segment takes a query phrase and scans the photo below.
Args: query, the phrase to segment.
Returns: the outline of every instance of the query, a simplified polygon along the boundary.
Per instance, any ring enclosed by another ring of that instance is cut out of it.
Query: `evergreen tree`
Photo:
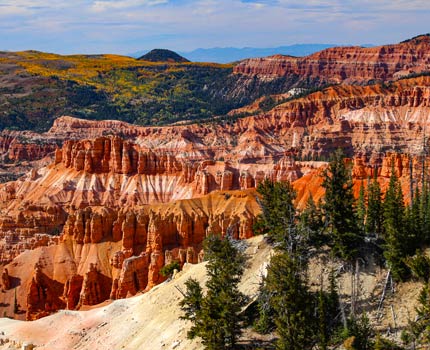
[[[259,333],[263,334],[267,334],[275,330],[276,326],[274,322],[274,315],[275,313],[270,302],[272,296],[269,291],[266,287],[266,279],[267,278],[263,277],[259,287],[257,303],[257,311],[258,315],[254,325],[255,330]]]
[[[332,270],[329,276],[329,290],[326,292],[321,289],[318,294],[318,306],[317,310],[318,322],[317,339],[318,349],[323,350],[327,349],[335,332],[338,328],[340,324],[339,311],[339,297],[336,284],[336,279],[334,275],[334,271]]]
[[[413,343],[413,349],[417,344],[427,346],[430,344],[430,282],[426,282],[418,298],[418,307],[416,308],[417,316],[416,321],[411,321],[406,329],[402,333],[401,337],[404,343],[408,345]],[[425,347],[422,349],[426,349]]]
[[[337,150],[334,155],[333,158],[324,174],[324,179],[322,185],[325,190],[325,202],[323,206],[328,232],[330,236],[332,248],[334,255],[348,262],[352,263],[359,255],[359,251],[364,242],[364,238],[359,229],[357,222],[357,217],[354,208],[354,198],[352,190],[353,185],[350,174],[350,169],[348,169],[344,161],[344,156],[341,150]]]
[[[404,243],[408,245],[405,248],[408,254],[411,254],[422,245],[424,239],[423,224],[423,214],[421,211],[421,200],[422,198],[418,190],[415,193],[415,197],[410,206],[405,208],[405,222],[406,230],[405,235],[407,236],[407,240]]]
[[[261,196],[259,199],[260,206],[262,210],[262,214],[257,219],[254,230],[260,233],[267,234],[281,249],[287,249],[288,239],[288,232],[294,230],[296,225],[296,210],[293,202],[296,197],[296,194],[290,182],[276,182],[266,179],[257,186],[257,191]]]
[[[307,236],[311,244],[315,247],[319,247],[326,243],[326,237],[323,236],[324,230],[324,225],[323,216],[320,207],[316,205],[311,194],[310,194],[305,208],[300,216],[300,225],[303,231]]]
[[[228,238],[222,239],[222,237],[211,235],[204,242],[205,257],[208,261],[207,268],[208,280],[206,284],[207,292],[204,296],[198,283],[192,279],[187,282],[187,290],[181,304],[184,314],[182,318],[189,320],[194,324],[188,334],[189,338],[201,337],[203,345],[209,350],[233,349],[241,333],[244,317],[241,312],[248,298],[238,290],[238,284],[243,274],[246,261],[245,255],[236,248]]]
[[[184,314],[181,317],[181,319],[189,320],[193,323],[188,334],[188,338],[192,339],[199,335],[200,329],[203,328],[201,315],[202,311],[202,306],[203,296],[202,289],[199,283],[195,279],[191,278],[185,282],[186,292],[183,299],[180,303],[181,308]]]
[[[262,195],[260,203],[263,213],[258,226],[274,240],[276,252],[270,262],[266,279],[261,291],[260,302],[270,304],[260,304],[260,316],[266,325],[273,321],[279,337],[277,344],[278,349],[300,350],[310,348],[315,341],[316,322],[314,317],[315,311],[315,297],[309,290],[307,283],[307,273],[309,249],[309,227],[306,231],[303,225],[299,225],[299,219],[293,203],[295,193],[290,183],[274,183],[266,180],[259,186],[258,191]],[[317,230],[317,218],[311,213],[315,208],[308,212],[307,219],[310,225],[316,224],[311,228]]]
[[[315,320],[313,310],[312,296],[308,289],[305,270],[300,260],[286,252],[281,252],[272,257],[268,270],[266,283],[266,287],[271,296],[270,301],[271,306],[275,312],[274,319],[279,339],[277,343],[277,349],[282,350],[297,350],[310,349],[314,341]]]
[[[359,229],[362,235],[366,234],[365,233],[365,225],[367,212],[366,209],[366,200],[365,191],[363,183],[363,181],[361,181],[358,200],[357,203],[357,220]]]
[[[405,213],[403,195],[401,187],[393,167],[392,168],[389,184],[389,186],[385,195],[384,205],[384,227],[386,244],[385,245],[384,255],[390,268],[394,278],[397,280],[404,280],[409,274],[409,270],[405,263],[405,259],[408,253],[408,247],[407,233],[405,229]]]
[[[430,192],[428,188],[428,183],[426,182],[422,185],[422,190],[420,194],[420,199],[419,203],[420,207],[421,228],[421,232],[423,243],[430,244]]]
[[[383,228],[383,217],[382,198],[381,189],[375,175],[375,178],[369,183],[367,191],[368,195],[368,202],[366,219],[365,230],[366,234],[370,236],[374,236],[377,238],[381,237]]]
[[[345,340],[344,345],[347,350],[371,350],[373,347],[373,329],[370,323],[369,319],[366,314],[362,314],[360,318],[349,318],[347,327],[342,335]]]

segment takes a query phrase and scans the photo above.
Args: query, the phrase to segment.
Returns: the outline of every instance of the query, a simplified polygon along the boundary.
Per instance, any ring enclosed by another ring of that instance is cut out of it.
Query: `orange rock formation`
[[[254,188],[266,178],[276,181],[293,181],[298,194],[298,205],[303,209],[310,194],[317,201],[323,196],[321,173],[324,162],[311,160],[325,158],[340,146],[352,156],[351,164],[357,193],[360,183],[375,175],[385,187],[393,165],[400,178],[407,198],[410,177],[421,178],[423,164],[420,155],[427,146],[426,130],[429,123],[430,107],[430,77],[422,76],[380,85],[356,86],[340,85],[280,104],[269,111],[232,122],[168,127],[140,127],[117,121],[90,121],[67,117],[58,118],[46,134],[6,131],[0,134],[0,151],[4,160],[19,161],[51,156],[50,166],[35,168],[17,180],[0,185],[0,257],[1,275],[0,312],[19,318],[36,319],[62,308],[75,309],[91,307],[108,299],[123,298],[149,289],[165,279],[159,273],[162,266],[175,260],[181,264],[198,262],[202,259],[201,242],[211,232],[243,239],[252,235],[252,226],[259,209]],[[237,66],[236,73],[245,75],[276,76],[294,73],[339,82],[364,82],[370,79],[393,80],[403,74],[429,68],[429,37],[423,37],[400,45],[366,49],[339,48],[328,50],[302,59],[279,57],[245,61]],[[417,51],[415,61],[408,52],[412,44]],[[253,112],[259,110],[258,100],[252,107]],[[358,62],[353,68],[349,63],[352,59]],[[15,308],[15,294],[19,308]]]
[[[392,80],[411,73],[430,70],[430,36],[421,36],[398,44],[367,48],[357,47],[341,47],[329,48],[306,57],[297,57],[277,55],[265,58],[255,58],[244,60],[234,68],[234,73],[239,74],[268,77],[274,77],[294,75],[298,75],[301,79],[314,78],[324,82],[339,83],[363,83],[373,80]]]

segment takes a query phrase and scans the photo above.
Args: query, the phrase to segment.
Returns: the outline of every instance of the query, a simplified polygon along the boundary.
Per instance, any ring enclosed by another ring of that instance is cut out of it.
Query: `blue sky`
[[[307,0],[48,0],[0,0],[0,50],[20,50],[31,49],[62,53],[128,53],[155,48],[167,48],[180,51],[189,51],[196,48],[225,47],[270,47],[300,43],[377,44],[398,42],[418,34],[430,32],[430,0],[324,0],[320,1]]]

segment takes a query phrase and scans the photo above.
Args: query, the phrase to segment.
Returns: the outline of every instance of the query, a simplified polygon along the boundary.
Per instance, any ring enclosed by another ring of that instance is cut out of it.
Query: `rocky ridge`
[[[341,47],[329,48],[305,57],[297,57],[277,55],[264,58],[253,58],[242,61],[233,69],[235,74],[259,77],[261,79],[274,79],[278,77],[297,76],[299,80],[313,79],[325,83],[365,83],[375,80],[385,81],[393,80],[406,75],[430,70],[430,36],[424,35],[396,44],[368,48],[358,47]]]
[[[108,299],[123,298],[151,288],[165,279],[159,273],[161,267],[175,260],[181,264],[198,262],[201,258],[201,241],[210,232],[228,233],[238,238],[249,238],[252,234],[252,223],[259,209],[253,192],[232,192],[214,193],[197,199],[179,201],[163,204],[131,208],[115,209],[93,206],[69,211],[62,233],[55,243],[24,251],[5,266],[4,275],[13,279],[12,289],[6,287],[8,278],[4,278],[5,291],[1,296],[2,311],[11,316],[13,315],[14,294],[16,290],[20,313],[14,315],[19,318],[21,313],[27,319],[39,318],[61,308],[75,309],[98,304]],[[7,247],[1,244],[2,250]]]
[[[362,82],[370,77],[372,50],[360,57],[368,59],[370,66],[363,70],[364,80],[356,79],[354,70],[340,84],[298,98],[290,94],[278,95],[272,108],[263,112],[259,100],[251,107],[255,115],[241,119],[217,120],[209,123],[163,127],[140,127],[118,121],[91,121],[64,116],[57,119],[47,133],[3,131],[0,136],[0,148],[6,173],[14,164],[25,163],[31,167],[35,158],[50,165],[34,167],[21,178],[0,185],[0,251],[1,277],[0,311],[16,318],[37,319],[63,308],[84,310],[111,299],[119,299],[147,291],[164,280],[160,273],[161,267],[175,260],[182,265],[202,261],[201,242],[208,233],[215,232],[243,239],[251,236],[253,222],[259,210],[254,189],[265,177],[276,181],[292,180],[297,191],[299,207],[304,207],[310,195],[317,201],[322,197],[321,172],[325,160],[338,146],[350,154],[356,193],[363,182],[376,175],[383,187],[387,184],[392,164],[400,177],[407,199],[410,176],[421,178],[423,158],[428,142],[426,133],[430,112],[430,77],[424,76],[366,86],[346,85],[346,81]],[[427,37],[397,46],[424,47],[418,58],[417,69],[425,70]],[[262,73],[249,71],[238,74],[267,78],[269,70]],[[336,61],[327,72],[336,79],[340,63]],[[401,76],[387,68],[386,76],[380,76],[383,81]],[[415,68],[405,57],[406,68],[412,72]],[[397,59],[402,51],[396,48],[392,53]],[[276,67],[271,67],[272,73],[281,74]]]
[[[98,304],[106,300],[122,298],[150,289],[165,279],[158,273],[164,265],[177,260],[180,264],[201,262],[201,242],[208,233],[216,232],[242,239],[252,237],[252,226],[259,209],[253,188],[265,178],[279,181],[292,180],[298,194],[298,203],[302,208],[311,194],[317,202],[321,197],[321,167],[325,162],[295,162],[291,156],[271,164],[236,164],[236,168],[230,163],[209,161],[183,162],[170,155],[142,150],[141,146],[115,137],[102,137],[93,140],[67,141],[61,150],[57,150],[54,163],[50,166],[28,174],[26,178],[0,186],[1,209],[0,226],[4,241],[0,243],[2,262],[7,270],[4,285],[9,285],[2,297],[3,312],[11,313],[15,289],[22,314],[28,319],[43,317],[61,308],[80,309]],[[361,155],[351,161],[357,194],[360,184],[376,174],[384,187],[388,182],[392,163],[407,189],[411,169],[419,178],[421,159],[398,154],[369,156]],[[167,185],[176,190],[169,194]],[[155,182],[161,184],[158,189],[154,187]]]
[[[3,133],[0,142],[3,154],[7,154],[12,161],[26,160],[36,153],[41,157],[52,154],[54,149],[67,140],[80,140],[84,138],[95,138],[114,134],[139,145],[143,149],[168,153],[182,160],[192,160],[221,159],[251,163],[258,162],[271,162],[282,157],[286,151],[297,148],[299,157],[306,158],[325,157],[338,147],[344,148],[348,154],[383,152],[394,151],[416,154],[421,152],[430,113],[430,77],[424,76],[402,80],[384,85],[354,86],[336,86],[279,104],[272,109],[253,116],[239,119],[233,122],[226,122],[165,127],[140,127],[117,121],[90,121],[67,117],[58,118],[49,132],[34,137],[28,136],[26,145],[21,145],[18,134]],[[44,139],[45,145],[41,149],[37,144],[40,138]],[[21,151],[34,147],[33,151]]]

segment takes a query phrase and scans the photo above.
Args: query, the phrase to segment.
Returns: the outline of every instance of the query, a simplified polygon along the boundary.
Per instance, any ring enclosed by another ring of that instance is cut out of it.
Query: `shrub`
[[[180,271],[180,265],[178,261],[174,261],[164,266],[160,269],[160,274],[164,277],[168,277],[172,275],[173,275],[174,270]]]

